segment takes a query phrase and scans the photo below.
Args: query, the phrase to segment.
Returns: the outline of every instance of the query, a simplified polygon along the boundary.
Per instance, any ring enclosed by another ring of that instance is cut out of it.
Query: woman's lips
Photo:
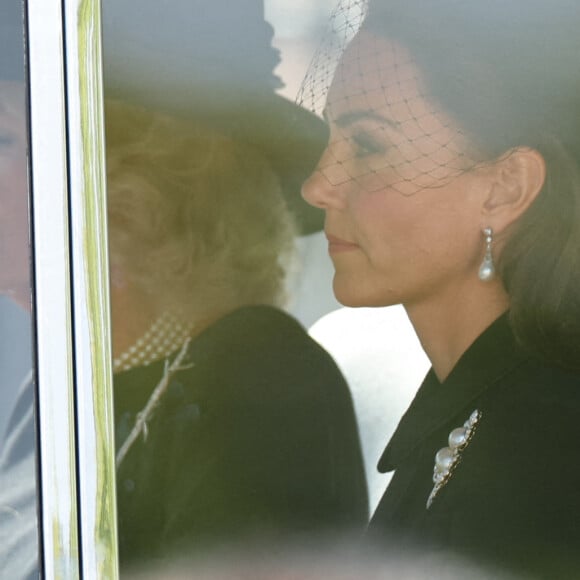
[[[347,240],[342,239],[330,234],[326,234],[328,242],[328,250],[329,254],[333,254],[353,251],[358,249],[360,247],[358,245]]]

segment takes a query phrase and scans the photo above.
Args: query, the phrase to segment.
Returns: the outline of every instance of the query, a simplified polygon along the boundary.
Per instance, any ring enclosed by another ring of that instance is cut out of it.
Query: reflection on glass
[[[1,380],[0,405],[4,411],[0,421],[1,436],[0,441],[0,578],[27,578],[36,575],[38,542],[36,503],[36,479],[34,455],[34,393],[32,379],[30,348],[29,315],[31,304],[28,189],[27,180],[27,146],[22,13],[22,3],[16,0],[2,2],[0,10],[0,36],[3,48],[0,58],[0,292],[3,297],[0,302],[1,315],[0,338],[3,360],[10,358],[11,366],[3,365]]]
[[[160,14],[155,1],[141,4],[138,16],[123,2],[104,3],[104,37],[109,235],[111,264],[120,557],[123,570],[156,559],[195,554],[224,546],[285,542],[289,538],[308,543],[315,537],[363,530],[367,517],[367,495],[358,434],[349,389],[331,358],[284,309],[286,273],[292,262],[296,232],[311,232],[321,228],[320,213],[302,204],[299,185],[314,165],[327,137],[323,122],[275,93],[280,81],[272,74],[279,58],[271,46],[272,29],[263,18],[263,2],[197,1]]]

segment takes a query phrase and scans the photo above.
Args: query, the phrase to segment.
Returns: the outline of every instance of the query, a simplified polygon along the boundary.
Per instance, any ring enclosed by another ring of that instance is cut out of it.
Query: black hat
[[[107,95],[128,99],[162,110],[196,119],[255,146],[263,152],[280,178],[289,207],[296,217],[301,233],[310,233],[322,229],[322,211],[305,204],[300,195],[301,184],[313,170],[327,142],[328,132],[324,122],[303,108],[274,92],[282,84],[273,71],[280,57],[271,44],[273,29],[264,19],[263,0],[133,0],[103,0],[104,83]]]
[[[0,80],[23,80],[24,76],[24,46],[23,5],[21,1],[17,0],[3,0],[0,4],[0,39],[1,43],[0,58]]]

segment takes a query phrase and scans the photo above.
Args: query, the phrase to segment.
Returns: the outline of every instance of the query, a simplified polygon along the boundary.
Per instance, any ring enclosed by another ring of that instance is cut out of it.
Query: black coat
[[[475,341],[442,384],[431,370],[388,445],[379,463],[380,471],[395,470],[394,476],[371,521],[369,535],[378,541],[383,534],[414,544],[431,545],[462,553],[482,562],[495,564],[547,578],[580,578],[580,375],[547,365],[524,353],[516,346],[506,316],[502,316]],[[433,488],[434,458],[439,449],[446,447],[449,433],[463,424],[476,409],[481,414],[470,441],[461,451],[453,472],[427,510],[426,503]]]
[[[176,375],[149,424],[147,440],[140,439],[129,452],[118,472],[118,503],[121,564],[182,549],[186,553],[231,540],[299,533],[316,533],[344,528],[364,529],[367,517],[367,495],[359,439],[349,390],[332,359],[291,317],[271,307],[245,307],[226,316],[199,335],[190,346],[186,362],[193,366]],[[117,374],[115,378],[115,408],[118,446],[122,443],[139,412],[163,374],[163,361]]]

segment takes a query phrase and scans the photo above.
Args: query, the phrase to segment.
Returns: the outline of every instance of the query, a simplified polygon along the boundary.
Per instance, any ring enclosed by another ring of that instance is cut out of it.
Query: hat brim
[[[261,151],[268,160],[279,179],[289,209],[295,218],[300,234],[305,235],[321,230],[324,222],[324,211],[308,204],[301,195],[302,185],[314,170],[328,142],[329,132],[327,124],[317,116],[296,104],[281,96],[273,94],[268,98],[257,99],[247,103],[242,109],[236,108],[228,113],[222,111],[220,118],[214,120],[213,126],[227,131],[234,137],[247,142]]]
[[[298,231],[303,236],[323,229],[324,215],[323,211],[306,203],[301,195],[302,184],[314,170],[328,142],[329,132],[327,124],[319,117],[297,104],[274,92],[266,94],[243,94],[231,87],[196,88],[191,86],[167,87],[162,81],[153,86],[144,86],[135,79],[127,79],[123,82],[110,82],[121,77],[105,75],[105,95],[127,100],[174,115],[178,115],[219,131],[233,138],[246,142],[257,149],[264,155],[279,178],[282,190],[289,209],[295,219]]]

